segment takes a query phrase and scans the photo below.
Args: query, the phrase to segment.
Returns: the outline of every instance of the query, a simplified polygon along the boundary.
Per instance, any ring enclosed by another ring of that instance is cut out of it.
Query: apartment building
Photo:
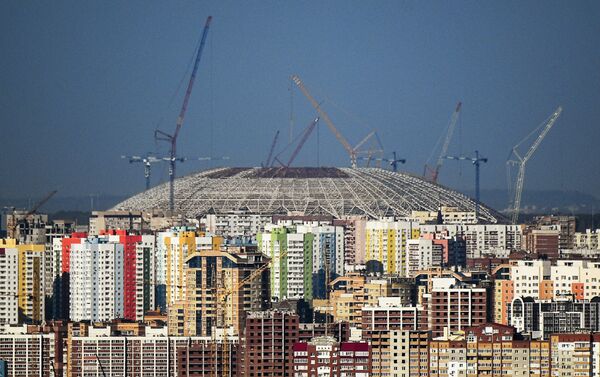
[[[551,273],[551,278],[553,285],[553,297],[557,298],[564,297],[571,297],[577,300],[591,300],[595,297],[600,297],[600,262],[581,260],[557,260],[555,265],[550,267]]]
[[[485,288],[480,288],[476,286],[454,281],[452,279],[432,278],[432,289],[427,293],[423,295],[423,313],[427,313],[427,328],[432,331],[433,337],[443,336],[445,332],[452,332],[464,330],[465,328],[479,325],[487,322],[487,292]]]
[[[262,312],[251,312],[246,316],[243,372],[244,376],[285,376],[289,377],[294,376],[293,351],[293,345],[299,342],[299,316],[292,312],[286,311],[271,310]]]
[[[403,306],[402,301],[396,297],[381,297],[377,306],[365,306],[362,310],[362,322],[361,331],[363,340],[370,343],[372,351],[372,375],[376,377],[390,376],[394,369],[393,357],[405,357],[405,363],[408,359],[408,351],[406,347],[402,356],[391,356],[395,353],[398,354],[398,341],[408,343],[408,336],[403,340],[397,339],[398,333],[403,332],[414,331],[418,329],[418,317],[417,307],[411,306]],[[396,371],[401,370],[408,372],[407,363],[404,368],[396,369]],[[401,344],[400,347],[405,346],[408,344]]]
[[[111,230],[125,230],[127,233],[132,232],[141,233],[145,228],[144,220],[141,211],[92,211],[89,221],[89,234],[92,236],[96,236],[100,235],[102,231]]]
[[[521,226],[517,225],[491,224],[461,225],[432,225],[427,224],[419,226],[421,233],[431,233],[440,235],[435,238],[448,237],[458,237],[466,241],[466,255],[467,259],[480,258],[485,255],[494,255],[508,251],[517,251],[521,249],[522,238],[523,232]]]
[[[93,321],[109,321],[116,318],[123,318],[124,310],[124,280],[123,276],[124,264],[124,249],[123,244],[109,241],[104,238],[86,238],[83,242],[71,245],[70,262],[70,318],[74,321],[88,320]]]
[[[370,347],[368,343],[364,342],[344,342],[340,343],[331,337],[318,337],[307,343],[300,342],[295,344],[293,347],[294,376],[301,377],[311,377],[324,376],[339,377],[344,376],[348,377],[355,376],[367,377],[371,376]]]
[[[508,320],[510,325],[515,327],[519,331],[530,335],[536,338],[540,338],[547,339],[549,335],[557,333],[582,332],[595,332],[600,331],[600,300],[596,299],[590,302],[584,301],[561,300],[557,301],[545,301],[534,299],[530,297],[516,297],[508,307]]]
[[[265,310],[270,303],[269,282],[269,270],[263,267],[269,262],[262,253],[257,252],[255,247],[231,248],[227,251],[205,250],[194,253],[187,258],[185,272],[186,295],[184,300],[179,301],[169,307],[169,311],[180,311],[182,303],[184,312],[182,327],[180,320],[173,322],[177,317],[169,315],[169,324],[170,334],[176,334],[175,329],[183,329],[183,335],[190,336],[212,336],[216,328],[232,328],[233,334],[243,334],[246,312]]]
[[[579,249],[600,250],[600,229],[593,230],[587,228],[585,232],[578,232],[574,233],[574,248]]]
[[[332,282],[333,288],[330,294],[329,304],[331,304],[333,317],[335,321],[349,322],[352,327],[360,327],[362,322],[362,308],[366,306],[374,307],[378,306],[380,297],[396,297],[404,307],[412,304],[415,293],[414,286],[410,280],[401,278],[391,278],[366,277],[361,275],[353,274],[341,277]]]
[[[6,361],[6,366],[7,376],[22,377],[40,376],[41,377],[63,377],[63,334],[59,329],[48,326],[44,327],[24,325],[20,326],[10,326],[6,325],[0,329],[0,360]]]
[[[34,245],[30,244],[17,244],[16,239],[0,239],[0,284],[2,288],[0,304],[0,323],[14,324],[19,323],[40,323],[44,321],[45,307],[45,271],[44,266],[45,248],[43,244]]]
[[[419,238],[420,230],[419,224],[414,221],[407,221],[375,220],[366,222],[366,261],[374,260],[380,262],[383,266],[383,272],[391,274],[396,273],[405,276],[407,268],[407,240]]]
[[[412,277],[419,271],[426,270],[431,268],[442,267],[443,259],[443,245],[436,243],[430,239],[424,239],[409,240],[406,241],[407,247],[407,255],[408,261],[406,265],[406,276]]]
[[[264,232],[257,234],[259,250],[278,262],[273,264],[271,271],[271,279],[273,296],[279,299],[286,299],[305,298],[309,300],[313,298],[325,298],[327,290],[327,283],[344,274],[345,261],[344,254],[344,228],[340,226],[320,225],[284,225],[266,224]]]
[[[542,255],[550,259],[555,260],[559,258],[559,247],[560,229],[556,226],[542,226],[538,229],[528,229],[524,235],[525,242],[524,249],[536,255]]]
[[[185,375],[198,367],[198,361],[195,355],[206,355],[205,351],[198,353],[199,347],[205,350],[223,351],[223,343],[236,345],[239,338],[230,336],[226,339],[222,337],[172,337],[168,336],[166,327],[154,327],[136,323],[114,323],[109,325],[90,326],[83,324],[70,324],[68,347],[68,375],[72,377],[95,376],[161,377]],[[233,353],[228,355],[226,350],[226,354],[213,352],[213,356],[217,356],[221,361],[221,367],[216,372],[223,372],[222,360],[229,360],[229,356],[236,357]],[[211,361],[202,366],[207,369],[215,361]],[[224,348],[229,351],[229,346]],[[189,365],[184,362],[189,361]]]

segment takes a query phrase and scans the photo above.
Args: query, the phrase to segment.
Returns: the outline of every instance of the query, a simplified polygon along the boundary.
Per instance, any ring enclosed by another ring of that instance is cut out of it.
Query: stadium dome
[[[474,211],[475,202],[463,194],[409,174],[376,168],[217,168],[194,173],[175,180],[175,209],[187,216],[194,217],[209,213],[227,213],[240,210],[256,214],[280,214],[329,215],[339,218],[350,215],[364,215],[374,218],[390,216],[409,216],[413,210],[424,211],[436,211],[441,206],[457,207],[460,211]],[[115,206],[115,210],[135,210],[168,209],[169,197],[169,186],[168,182],[131,197]],[[480,205],[480,222],[497,223],[503,219],[502,215],[484,205]]]

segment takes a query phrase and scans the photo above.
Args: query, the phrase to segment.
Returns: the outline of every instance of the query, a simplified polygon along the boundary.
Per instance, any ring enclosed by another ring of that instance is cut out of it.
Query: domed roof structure
[[[339,218],[350,215],[365,215],[372,218],[391,216],[409,216],[413,210],[424,211],[436,211],[441,206],[457,207],[460,211],[474,211],[475,202],[463,194],[409,174],[376,168],[218,168],[199,172],[175,179],[175,208],[187,216],[196,217],[209,213],[227,213],[241,210],[257,214],[278,214],[329,215]],[[169,184],[165,183],[127,199],[113,208],[120,210],[134,210],[169,209]],[[479,221],[495,224],[503,219],[502,215],[480,203]]]

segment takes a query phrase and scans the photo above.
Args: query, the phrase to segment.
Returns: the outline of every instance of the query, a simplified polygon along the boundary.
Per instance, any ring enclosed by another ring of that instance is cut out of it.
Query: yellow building
[[[179,300],[169,308],[169,333],[173,335],[196,336],[214,336],[217,329],[231,329],[232,334],[242,334],[245,323],[245,317],[247,312],[266,310],[270,302],[269,283],[270,269],[262,267],[270,260],[254,248],[250,250],[240,250],[240,248],[230,248],[226,251],[202,250],[189,255],[185,262],[186,291],[184,300]],[[253,278],[246,280],[249,276]]]
[[[164,242],[166,263],[165,274],[166,272],[166,302],[168,307],[178,301],[185,299],[185,282],[186,278],[184,268],[186,259],[195,252],[202,250],[219,250],[223,242],[223,238],[219,236],[214,236],[206,235],[202,232],[197,232],[188,228],[175,228],[176,231],[163,238]]]
[[[0,239],[0,285],[2,289],[2,300],[0,300],[0,322],[7,323],[41,323],[44,319],[44,245],[18,244],[15,239]]]
[[[409,239],[418,239],[420,234],[418,223],[410,221],[393,221],[378,220],[367,222],[365,235],[366,243],[365,254],[366,252],[366,261],[374,260],[382,263],[384,273],[405,275],[407,259],[406,252],[406,241]]]

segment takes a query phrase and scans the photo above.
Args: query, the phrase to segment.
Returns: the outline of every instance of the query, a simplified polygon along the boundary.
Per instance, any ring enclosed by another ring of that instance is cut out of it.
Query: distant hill
[[[60,196],[60,192],[40,208],[39,212],[48,213],[53,213],[61,211],[74,211],[89,212],[92,210],[105,210],[111,208],[128,197],[126,196],[110,195],[78,196]],[[30,209],[40,198],[15,198],[13,199],[0,197],[0,209],[7,207],[15,207],[18,209]]]
[[[600,213],[600,200],[596,197],[592,195],[576,191],[546,190],[531,190],[523,192],[521,213],[526,214],[538,214],[542,213],[546,214],[557,213],[571,214],[590,213],[593,211]],[[507,190],[481,190],[481,201],[489,206],[502,212],[506,212],[508,208],[508,194]],[[468,191],[464,194],[474,197],[474,191]]]

